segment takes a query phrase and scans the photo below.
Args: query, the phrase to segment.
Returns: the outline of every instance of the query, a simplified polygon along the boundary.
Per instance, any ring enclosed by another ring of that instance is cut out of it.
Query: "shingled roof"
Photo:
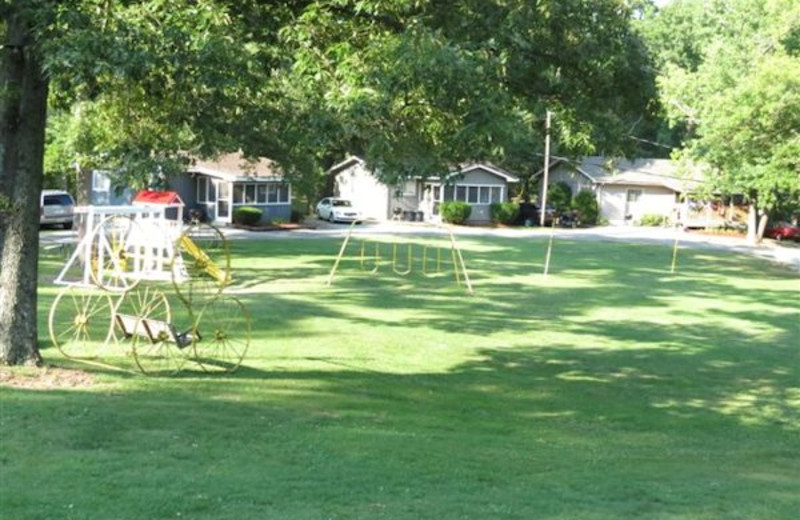
[[[219,156],[215,159],[193,159],[191,165],[187,168],[188,173],[202,174],[229,181],[238,181],[242,182],[253,181],[283,181],[283,175],[277,163],[265,158],[260,158],[256,160],[246,159],[242,153],[227,153]]]

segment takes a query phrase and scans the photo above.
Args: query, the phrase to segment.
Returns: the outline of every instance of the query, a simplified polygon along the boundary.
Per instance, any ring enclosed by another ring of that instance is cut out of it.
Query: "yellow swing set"
[[[445,267],[448,262],[445,252],[446,248],[427,245],[418,245],[421,249],[421,273],[427,278],[433,278],[443,275],[446,271]],[[395,241],[391,245],[391,263],[387,257],[386,265],[390,263],[393,274],[400,276],[406,276],[412,273],[415,264],[414,255],[415,244],[411,243],[406,244],[405,255],[402,250],[403,245]],[[360,246],[359,265],[362,271],[369,274],[374,274],[378,273],[383,263],[381,253],[382,242],[375,241],[371,244],[366,240],[362,240]],[[449,262],[452,266],[452,271],[457,285],[464,284],[469,295],[474,293],[462,255],[451,229],[447,229],[450,240],[450,257]],[[328,278],[327,285],[331,285],[352,236],[353,227],[352,225],[343,242]]]

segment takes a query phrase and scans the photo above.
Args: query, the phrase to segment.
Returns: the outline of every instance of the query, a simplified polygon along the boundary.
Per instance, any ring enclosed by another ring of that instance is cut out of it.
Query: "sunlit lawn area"
[[[391,272],[391,247],[384,245],[378,274],[361,271],[357,241],[330,288],[324,284],[340,244],[339,240],[267,240],[233,243],[235,291],[253,316],[253,342],[241,369],[233,375],[208,375],[190,366],[177,378],[152,378],[68,361],[47,345],[46,314],[57,290],[49,283],[62,259],[48,252],[42,259],[40,321],[43,352],[50,365],[86,370],[95,383],[77,388],[35,389],[0,387],[0,517],[10,519],[465,519],[795,519],[800,508],[800,279],[795,273],[749,257],[702,249],[681,250],[678,275],[669,275],[669,247],[603,242],[556,241],[550,277],[542,279],[545,239],[462,239],[461,244],[476,294],[469,296],[447,276],[424,277],[421,269],[422,239],[417,239],[412,273],[404,277]],[[107,361],[130,365],[121,348],[107,350]],[[398,248],[398,268],[404,268],[406,248]],[[426,251],[432,271],[435,249]]]

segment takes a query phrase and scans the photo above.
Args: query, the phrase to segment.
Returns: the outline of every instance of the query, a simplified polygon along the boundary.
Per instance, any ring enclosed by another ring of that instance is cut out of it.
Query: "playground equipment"
[[[401,244],[396,241],[389,243],[377,241],[361,240],[359,263],[361,270],[368,274],[377,274],[383,264],[390,266],[393,273],[399,276],[406,276],[412,273],[415,265],[419,264],[420,271],[427,279],[443,275],[451,269],[456,285],[464,285],[469,295],[475,294],[459,247],[451,230],[437,226],[438,231],[446,230],[449,240],[449,248],[410,243]],[[353,223],[349,229],[330,272],[327,282],[328,286],[332,285],[336,273],[351,241],[355,223]],[[391,254],[391,258],[387,255],[386,260],[381,255],[381,251],[389,247]],[[414,250],[421,251],[421,262],[415,262]],[[445,270],[447,263],[450,267]]]
[[[169,219],[166,215],[167,206],[145,204],[133,206],[92,206],[78,210],[84,216],[83,236],[54,283],[65,286],[57,295],[50,309],[48,324],[51,342],[68,358],[86,360],[95,356],[88,350],[95,346],[102,348],[129,342],[131,355],[137,367],[146,374],[170,374],[178,372],[190,358],[206,371],[221,370],[231,372],[241,364],[250,343],[250,318],[242,303],[237,298],[222,293],[231,282],[229,247],[220,230],[205,224],[194,223],[184,229],[182,219]],[[170,288],[185,307],[183,328],[176,325],[168,297]]]

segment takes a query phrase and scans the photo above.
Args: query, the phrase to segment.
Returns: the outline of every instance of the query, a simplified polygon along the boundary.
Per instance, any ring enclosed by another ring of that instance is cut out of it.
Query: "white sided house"
[[[329,169],[329,174],[334,175],[335,196],[351,200],[366,218],[380,221],[394,219],[437,222],[441,220],[438,209],[441,203],[449,201],[462,201],[472,205],[472,211],[467,222],[476,223],[491,221],[490,207],[492,203],[509,201],[509,189],[520,181],[517,177],[498,167],[487,163],[478,163],[465,166],[443,177],[410,178],[396,186],[385,185],[366,165],[362,159],[352,156]]]
[[[701,181],[682,176],[676,163],[667,159],[610,160],[599,155],[576,161],[556,159],[550,163],[549,186],[562,181],[571,187],[573,198],[580,190],[591,190],[596,194],[601,218],[607,219],[611,225],[636,224],[644,215],[657,215],[666,217],[673,221],[681,220],[681,214],[686,212],[685,196],[700,187]],[[539,181],[538,192],[540,201],[542,196],[542,171],[535,174]]]

